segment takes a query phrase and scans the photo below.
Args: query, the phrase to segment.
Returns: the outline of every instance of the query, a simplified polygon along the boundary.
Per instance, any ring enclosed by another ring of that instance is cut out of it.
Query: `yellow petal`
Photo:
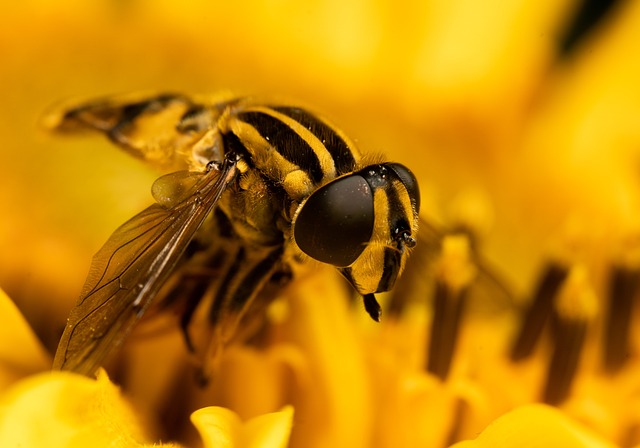
[[[118,388],[112,384],[103,373],[97,380],[64,372],[51,372],[32,376],[15,384],[0,398],[0,447],[11,447],[35,448],[44,447],[145,447],[142,428],[126,402],[120,395]],[[176,445],[160,445],[164,447],[170,447]]]
[[[296,317],[288,320],[284,333],[307,354],[309,362],[309,376],[294,396],[293,402],[296,407],[296,426],[292,438],[294,446],[315,447],[326,447],[339,440],[344,447],[370,447],[373,407],[371,378],[353,320],[347,305],[348,298],[340,278],[318,268],[318,275],[303,277],[291,284],[291,315]],[[367,325],[375,327],[376,323],[369,321]],[[358,308],[359,316],[365,312]]]
[[[191,414],[191,420],[199,432],[204,442],[204,448],[231,448],[237,445],[238,435],[241,421],[238,415],[232,411],[225,408],[212,406],[200,409]]]
[[[0,290],[0,392],[21,377],[40,371],[50,369],[51,360],[20,312],[4,291]]]
[[[232,409],[244,420],[277,410],[290,402],[289,398],[297,389],[297,385],[303,383],[308,377],[308,363],[303,353],[294,346],[287,344],[278,344],[265,350],[257,350],[253,348],[238,346],[232,346],[225,350],[221,361],[220,370],[208,390],[194,390],[194,410],[214,404]]]
[[[450,448],[509,448],[513,447],[542,448],[613,448],[615,445],[602,440],[593,434],[586,428],[569,418],[558,410],[547,405],[535,404],[521,407],[497,419],[482,432],[475,440],[462,442],[455,444]]]
[[[380,447],[389,448],[404,446],[444,446],[453,423],[455,404],[455,397],[433,376],[422,374],[400,373],[397,378],[391,378],[383,383],[377,398],[379,399],[375,438]]]
[[[249,420],[243,424],[237,414],[226,408],[212,406],[195,411],[191,416],[191,420],[198,430],[203,440],[204,448],[275,448],[287,446],[292,425],[293,417],[293,408],[288,406],[277,412],[261,415]]]
[[[294,410],[292,406],[287,406],[280,411],[267,414],[253,418],[246,423],[243,433],[243,448],[268,448],[283,448],[287,446],[292,427]]]

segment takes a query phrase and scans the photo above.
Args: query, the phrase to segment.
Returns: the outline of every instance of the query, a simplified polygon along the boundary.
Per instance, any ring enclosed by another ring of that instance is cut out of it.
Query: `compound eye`
[[[417,180],[413,173],[409,169],[403,165],[396,163],[391,163],[386,165],[395,172],[398,177],[404,185],[409,195],[411,200],[415,205],[416,211],[419,211],[420,203],[420,194]]]
[[[295,240],[302,251],[311,257],[319,261],[343,268],[353,263],[362,252],[372,236],[374,223],[374,209],[373,194],[369,185],[361,175],[352,174],[337,179],[325,185],[314,192],[302,206],[293,223],[293,231]]]

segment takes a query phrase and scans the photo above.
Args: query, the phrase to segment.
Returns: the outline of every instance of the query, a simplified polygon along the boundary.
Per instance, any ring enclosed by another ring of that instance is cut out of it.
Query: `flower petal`
[[[268,447],[273,448],[286,447],[288,442],[292,427],[294,411],[292,406],[286,406],[281,411],[267,414],[256,417],[248,421],[245,425],[243,433],[243,447],[248,448],[253,448]]]
[[[518,446],[551,448],[555,447],[562,448],[612,448],[616,446],[602,440],[555,408],[540,404],[521,406],[496,420],[483,431],[475,440],[462,442],[455,444],[450,448],[505,448]]]
[[[120,395],[119,389],[110,382],[105,374],[101,374],[97,381],[79,375],[62,372],[50,372],[30,377],[17,383],[3,395],[0,401],[0,447],[87,447],[145,447],[145,438],[141,427],[128,405]],[[163,444],[162,448],[176,446]]]
[[[26,321],[18,309],[5,292],[0,289],[0,392],[15,381],[23,376],[50,368],[51,360]]]
[[[295,446],[316,447],[329,446],[339,439],[343,446],[356,447],[367,447],[371,445],[371,433],[373,413],[372,383],[351,310],[347,307],[348,297],[341,278],[330,272],[323,272],[319,266],[316,275],[301,277],[290,285],[292,318],[287,321],[283,332],[308,355],[310,376],[294,395],[293,402],[296,407],[296,424],[293,439]],[[357,311],[358,317],[364,319],[366,315],[359,304]],[[369,319],[367,325],[375,327],[375,323]]]
[[[231,448],[237,445],[238,435],[241,425],[241,421],[238,415],[227,408],[213,406],[200,409],[192,413],[191,420],[198,430],[203,440],[203,444],[204,448]]]
[[[293,410],[292,406],[287,406],[280,411],[257,416],[243,424],[237,414],[226,408],[212,406],[195,411],[191,416],[191,420],[198,430],[203,440],[204,448],[230,448],[234,447],[251,448],[275,448],[287,446],[293,422]]]

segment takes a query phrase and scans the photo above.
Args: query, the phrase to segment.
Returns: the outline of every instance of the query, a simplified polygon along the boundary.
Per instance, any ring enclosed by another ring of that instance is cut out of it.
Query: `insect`
[[[276,289],[291,276],[292,266],[310,258],[336,267],[363,299],[365,309],[374,320],[379,320],[381,309],[374,294],[390,290],[403,269],[410,249],[415,245],[420,201],[418,182],[409,169],[395,162],[364,163],[356,147],[342,132],[321,117],[302,108],[246,97],[214,102],[195,100],[177,93],[130,99],[103,99],[68,108],[51,117],[50,126],[64,131],[98,130],[126,151],[152,164],[175,171],[157,179],[151,190],[156,202],[118,228],[94,257],[79,300],[72,310],[55,355],[54,368],[91,375],[119,345],[145,313],[164,301],[183,301],[181,325],[187,344],[191,348],[188,325],[203,297],[211,297],[207,315],[216,348],[231,338],[245,314],[268,303],[268,290]]]

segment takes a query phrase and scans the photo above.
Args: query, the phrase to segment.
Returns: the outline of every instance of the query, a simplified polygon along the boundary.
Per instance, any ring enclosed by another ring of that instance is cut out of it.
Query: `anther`
[[[518,334],[511,350],[510,357],[512,361],[519,361],[531,355],[540,336],[550,314],[553,306],[553,300],[568,273],[568,268],[559,262],[555,261],[549,261],[540,277],[536,291],[528,308],[525,312],[524,318]]]
[[[442,252],[436,279],[433,308],[433,317],[431,327],[427,363],[427,370],[443,380],[448,376],[456,347],[462,318],[467,302],[468,290],[476,275],[476,269],[472,262],[469,241],[463,234],[445,236],[442,245]]]
[[[593,322],[597,314],[597,300],[594,292],[589,284],[586,269],[581,266],[575,266],[571,270],[554,301],[552,315],[552,325],[553,353],[547,371],[547,376],[542,398],[544,402],[554,405],[561,404],[570,394],[572,384],[578,369],[589,325]]]
[[[630,352],[630,340],[631,321],[634,310],[634,303],[640,289],[640,266],[625,264],[618,264],[611,267],[607,305],[608,303],[608,308],[605,322],[604,337],[603,363],[606,370],[610,372],[616,372],[625,364]]]

